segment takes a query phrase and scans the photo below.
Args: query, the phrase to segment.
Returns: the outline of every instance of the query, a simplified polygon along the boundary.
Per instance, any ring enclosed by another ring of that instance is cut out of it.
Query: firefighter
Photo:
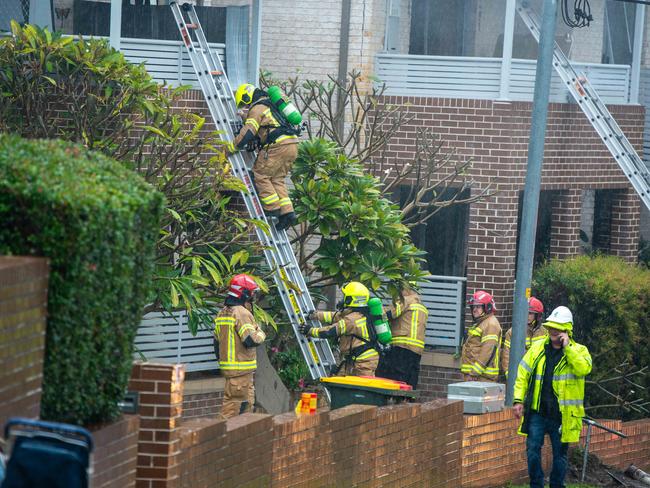
[[[398,298],[394,300],[391,307],[385,312],[390,322],[392,336],[390,349],[380,358],[376,376],[402,381],[416,389],[419,375],[421,356],[424,349],[424,342],[425,328],[428,315],[428,311],[422,303],[421,298],[417,291],[408,284],[404,283],[401,287]]]
[[[338,338],[340,351],[343,356],[343,361],[339,366],[336,375],[341,376],[351,375],[358,376],[374,376],[378,361],[378,353],[375,348],[368,329],[369,325],[367,321],[369,293],[369,289],[360,282],[350,282],[342,286],[343,300],[336,312],[324,311],[311,312],[309,318],[329,325],[318,328],[312,327],[307,323],[300,325],[300,330],[303,334],[316,338]]]
[[[288,194],[285,180],[298,154],[298,137],[294,134],[288,133],[274,115],[266,92],[250,84],[241,84],[236,91],[235,100],[238,108],[249,108],[243,126],[233,141],[227,145],[227,152],[231,154],[252,144],[258,144],[260,149],[253,167],[254,182],[261,202],[267,215],[279,219],[275,227],[279,230],[287,229],[296,223],[296,216]]]
[[[538,299],[534,297],[530,297],[528,301],[528,317],[525,347],[526,352],[535,342],[545,340],[546,333],[546,329],[541,325],[544,308],[543,303]],[[500,367],[507,379],[509,363],[509,357],[511,345],[512,328],[506,332],[500,358]]]
[[[256,322],[252,312],[252,307],[259,288],[251,276],[244,274],[238,274],[231,279],[224,306],[215,319],[215,337],[218,342],[217,355],[220,368],[226,380],[221,416],[226,419],[243,413],[252,411],[255,399],[254,384],[253,376],[256,369],[256,348],[264,342],[266,336]]]
[[[496,307],[492,295],[485,291],[478,289],[468,301],[474,322],[468,330],[468,336],[462,348],[461,371],[464,376],[464,381],[484,381],[497,382],[499,369],[499,349],[502,331],[500,324],[494,314]]]
[[[549,433],[553,454],[552,470],[550,476],[550,487],[563,487],[567,466],[568,442],[578,442],[582,428],[582,419],[585,415],[584,406],[585,376],[592,371],[592,359],[587,348],[573,340],[573,319],[571,311],[567,307],[561,306],[554,310],[543,325],[549,333],[544,340],[533,343],[520,362],[514,388],[513,412],[516,417],[522,419],[519,429],[519,433],[526,436],[527,458],[530,486],[536,488],[544,487],[544,475],[542,467],[541,452],[545,434]]]

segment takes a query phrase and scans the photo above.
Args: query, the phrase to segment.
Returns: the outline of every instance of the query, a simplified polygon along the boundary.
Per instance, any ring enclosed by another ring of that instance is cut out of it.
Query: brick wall
[[[223,390],[222,390],[212,392],[200,393],[189,395],[185,395],[183,399],[182,410],[182,417],[183,421],[200,417],[214,417],[220,412],[223,402]]]
[[[510,327],[516,250],[518,197],[524,186],[532,103],[390,96],[382,102],[401,106],[414,117],[410,123],[402,125],[400,131],[388,145],[384,170],[413,160],[415,156],[415,135],[420,128],[428,128],[442,137],[444,152],[456,151],[460,158],[471,158],[474,162],[469,174],[476,181],[474,191],[478,191],[491,181],[495,182],[499,191],[493,198],[471,204],[468,240],[467,292],[471,293],[479,287],[493,292],[499,310],[497,316],[505,327]],[[556,227],[558,237],[565,236],[572,242],[558,240],[550,252],[567,256],[572,252],[579,252],[580,247],[575,242],[580,223],[581,192],[585,189],[615,189],[627,191],[631,186],[578,107],[574,105],[554,103],[549,106],[544,165],[540,189],[562,191],[568,200],[556,207],[555,222],[562,223],[559,212],[571,214],[566,228]],[[645,109],[638,106],[611,106],[610,110],[630,140],[637,148],[641,148]],[[629,246],[635,246],[638,229],[638,212],[619,212],[621,241],[617,245],[623,254]],[[621,208],[636,208],[635,195],[620,204]]]
[[[516,434],[518,422],[509,410],[481,415],[465,415],[462,445],[462,488],[476,488],[500,486],[506,481],[510,481],[514,484],[524,484],[527,480],[527,472],[525,438]],[[638,421],[628,422],[601,420],[600,423],[628,435],[628,439],[624,439],[596,428],[592,428],[589,452],[598,456],[603,463],[623,469],[632,464],[647,468],[650,466],[650,418]],[[547,442],[542,451],[544,471],[548,473],[551,467],[552,451]],[[587,428],[583,428],[580,444],[572,444],[573,448],[584,445]]]
[[[226,421],[204,418],[187,419],[179,424],[183,390],[183,369],[173,365],[136,364],[133,372],[139,376],[129,385],[147,393],[145,405],[154,408],[143,412],[143,420],[157,418],[160,422],[141,430],[136,487],[199,487],[217,486],[237,487],[408,486],[483,488],[499,486],[506,482],[526,483],[525,439],[516,434],[518,422],[509,410],[481,415],[462,415],[462,403],[439,399],[430,402],[381,407],[354,405],[332,411],[320,409],[316,415],[297,418],[293,413],[278,415],[246,414]],[[605,421],[603,423],[628,435],[624,441],[597,429],[593,431],[590,451],[600,456],[604,462],[622,468],[633,462],[643,468],[650,465],[650,419],[635,422]],[[546,445],[543,451],[545,468],[550,468],[550,448]],[[152,456],[152,442],[143,442],[144,438],[152,438],[158,447]],[[177,395],[152,393],[160,390],[175,390]],[[445,368],[440,368],[440,379],[457,379],[444,377]],[[431,365],[425,364],[426,371],[436,371]],[[142,468],[156,465],[156,470]],[[158,432],[169,433],[158,437]]]
[[[94,446],[92,461],[92,472],[91,481],[93,488],[130,488],[135,486],[138,445],[139,417],[135,415],[127,415],[113,423],[92,431]]]
[[[129,390],[139,392],[139,404],[140,426],[138,442],[137,477],[137,488],[156,488],[160,486],[175,486],[178,481],[178,458],[180,454],[180,433],[178,429],[182,411],[184,372],[184,365],[174,365],[136,362],[133,366]]]
[[[264,13],[262,24],[261,68],[270,71],[278,80],[298,76],[305,78],[327,81],[329,75],[336,77],[338,72],[342,2],[338,0],[309,0],[289,5],[284,0],[267,0],[264,4]],[[348,71],[355,69],[360,70],[366,77],[374,72],[374,55],[383,48],[385,17],[385,2],[381,0],[371,0],[362,2],[351,2],[349,43],[348,52]],[[281,12],[281,15],[269,15],[268,12]]]
[[[13,257],[2,256],[0,260],[0,427],[12,416],[39,417],[43,375],[42,375],[45,341],[48,277],[48,262],[42,258]]]
[[[402,405],[382,408],[356,405],[297,419],[293,413],[273,417],[257,414],[246,414],[224,422],[197,418],[182,426],[181,486],[193,487],[214,486],[271,486],[275,487],[360,486],[404,486],[457,487],[460,483],[460,454],[462,419],[460,403],[441,400],[434,403]]]
[[[463,381],[459,368],[452,368],[429,365],[422,365],[418,382],[419,400],[424,402],[437,398],[446,398],[447,394],[447,385],[454,383]]]

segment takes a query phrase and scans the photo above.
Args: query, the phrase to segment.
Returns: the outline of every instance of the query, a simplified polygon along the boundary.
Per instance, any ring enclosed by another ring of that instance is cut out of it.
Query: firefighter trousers
[[[374,357],[363,361],[346,361],[342,366],[336,376],[374,376],[378,362],[378,358]]]
[[[281,215],[293,212],[293,207],[289,197],[285,180],[298,154],[298,145],[294,143],[288,143],[260,149],[253,168],[254,182],[261,202],[266,212],[274,212],[278,210]]]
[[[223,405],[221,411],[221,417],[227,419],[246,412],[252,412],[255,400],[254,381],[254,373],[250,372],[239,376],[230,377],[226,377]]]
[[[379,365],[376,371],[376,376],[404,382],[416,389],[418,382],[420,369],[421,355],[405,348],[397,346],[393,346],[380,358]]]

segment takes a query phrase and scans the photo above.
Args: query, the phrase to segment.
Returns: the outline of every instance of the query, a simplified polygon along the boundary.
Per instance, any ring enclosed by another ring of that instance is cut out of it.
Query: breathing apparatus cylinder
[[[275,86],[271,86],[267,91],[269,98],[273,104],[275,104],[278,108],[285,116],[290,123],[294,125],[299,125],[302,121],[302,116],[293,103],[284,95],[279,87]]]
[[[377,340],[382,344],[389,344],[392,338],[390,327],[388,323],[384,318],[384,313],[382,303],[380,299],[375,297],[369,299],[368,304],[368,308],[370,316],[370,321],[376,332]]]

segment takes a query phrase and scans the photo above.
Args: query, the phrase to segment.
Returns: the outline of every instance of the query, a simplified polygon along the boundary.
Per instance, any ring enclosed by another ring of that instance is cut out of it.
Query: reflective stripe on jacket
[[[224,307],[215,318],[215,328],[214,333],[219,342],[219,366],[225,376],[236,376],[254,371],[256,367],[256,347],[245,347],[243,343],[249,336],[255,344],[261,344],[265,339],[265,334],[258,326],[251,312],[241,305]]]
[[[312,328],[309,334],[313,337],[319,337],[320,333],[336,328],[336,334],[339,339],[339,347],[342,354],[346,356],[354,349],[365,344],[370,339],[366,317],[365,315],[352,309],[348,308],[340,312],[318,311],[316,314],[318,320],[326,324],[332,324],[319,328]],[[354,362],[359,362],[378,359],[378,352],[372,348],[359,355]]]
[[[508,375],[509,359],[511,346],[512,328],[506,332],[500,354],[500,367],[502,372],[507,376]],[[546,329],[541,325],[533,330],[528,326],[526,331],[527,333],[525,343],[525,351],[529,350],[532,345],[533,344],[539,341],[544,341],[546,337],[547,333]]]
[[[499,369],[499,353],[501,338],[501,327],[499,322],[493,314],[487,314],[477,323],[468,329],[468,335],[462,349],[461,368],[462,373],[483,378],[490,381],[497,380]]]
[[[424,348],[424,344],[425,328],[428,316],[428,309],[422,304],[419,294],[414,290],[404,288],[399,299],[388,310],[391,318],[390,323],[392,336],[391,345],[398,346],[404,348],[421,355]]]
[[[592,359],[588,350],[585,346],[577,343],[571,339],[569,345],[564,348],[564,354],[553,371],[553,389],[557,398],[562,419],[562,425],[561,438],[562,442],[578,442],[582,428],[582,419],[585,415],[584,408],[584,394],[585,376],[591,372],[592,366]],[[524,414],[519,430],[520,434],[527,435],[527,414],[531,411],[538,411],[540,405],[542,384],[546,360],[545,345],[551,341],[547,335],[546,340],[534,343],[522,359],[518,367],[518,372],[514,389],[514,403],[522,403],[524,407]]]

